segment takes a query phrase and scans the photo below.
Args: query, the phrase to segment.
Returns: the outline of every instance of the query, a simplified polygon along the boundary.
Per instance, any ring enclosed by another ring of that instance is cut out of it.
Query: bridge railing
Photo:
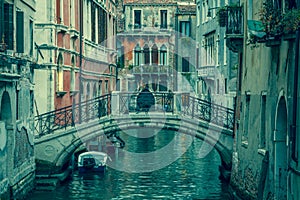
[[[162,112],[173,112],[174,110],[174,94],[169,92],[154,92],[152,94],[154,98],[154,103],[155,104],[150,107],[149,111]],[[138,105],[137,100],[139,93],[120,92],[122,93],[117,94],[119,95],[119,114],[124,114],[132,112],[137,112],[144,111],[143,108],[139,108]]]
[[[190,117],[199,119],[227,128],[233,130],[234,126],[234,110],[217,104],[212,103],[208,101],[204,100],[191,96],[187,94],[182,94],[181,103],[181,112],[182,114],[190,116]]]
[[[35,117],[35,130],[39,137],[40,136],[50,134],[57,130],[61,129],[65,129],[68,127],[74,126],[82,122],[86,122],[93,119],[98,118],[109,115],[111,112],[111,94],[107,94],[81,103],[82,105],[76,104],[59,109],[39,115]]]

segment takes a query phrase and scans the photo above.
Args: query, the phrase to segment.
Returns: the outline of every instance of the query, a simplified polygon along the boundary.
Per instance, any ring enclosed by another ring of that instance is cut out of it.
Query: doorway
[[[287,157],[288,152],[287,139],[287,113],[286,102],[284,98],[285,97],[281,97],[277,107],[274,136],[274,152],[275,154],[274,173],[275,193],[276,199],[287,199],[287,177],[288,161]]]

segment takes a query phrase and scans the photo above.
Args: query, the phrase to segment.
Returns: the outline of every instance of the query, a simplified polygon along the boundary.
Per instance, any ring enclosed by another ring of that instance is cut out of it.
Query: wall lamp
[[[208,8],[208,10],[207,17],[211,17],[211,10],[218,9],[220,7],[215,7],[211,8]]]

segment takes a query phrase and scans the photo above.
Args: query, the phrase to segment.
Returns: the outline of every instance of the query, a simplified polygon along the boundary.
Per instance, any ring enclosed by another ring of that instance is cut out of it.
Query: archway
[[[8,93],[9,92],[4,92],[1,100],[0,115],[0,181],[4,178],[6,177],[7,171],[7,164],[8,166],[7,157],[7,147],[6,149],[7,144],[7,140],[12,139],[12,133],[11,135],[12,130],[7,130],[7,128],[6,127],[12,123],[12,113],[10,97]]]
[[[8,92],[4,92],[2,97],[1,104],[1,110],[0,121],[3,121],[7,123],[11,123],[12,122],[12,118],[11,103],[10,98]]]
[[[275,193],[276,199],[286,199],[287,197],[287,171],[288,165],[287,152],[288,154],[287,147],[287,113],[286,102],[284,98],[285,97],[281,97],[277,106],[274,136],[274,163],[274,173]]]

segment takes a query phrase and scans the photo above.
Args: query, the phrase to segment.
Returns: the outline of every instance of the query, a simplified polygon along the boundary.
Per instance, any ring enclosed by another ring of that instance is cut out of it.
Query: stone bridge
[[[91,139],[104,134],[108,137],[112,135],[116,135],[120,131],[145,127],[173,130],[183,134],[187,134],[211,144],[218,152],[222,161],[221,166],[227,170],[231,170],[231,157],[233,145],[233,130],[234,114],[233,110],[193,97],[187,94],[173,93],[152,93],[144,91],[139,93],[123,93],[117,92],[99,97],[83,103],[80,105],[75,105],[41,115],[36,117],[35,153],[37,168],[37,174],[42,174],[49,177],[63,172],[68,166],[73,154],[82,144]],[[147,103],[143,98],[144,93],[148,100],[150,95],[153,95],[153,101]],[[142,100],[142,102],[137,101]]]

